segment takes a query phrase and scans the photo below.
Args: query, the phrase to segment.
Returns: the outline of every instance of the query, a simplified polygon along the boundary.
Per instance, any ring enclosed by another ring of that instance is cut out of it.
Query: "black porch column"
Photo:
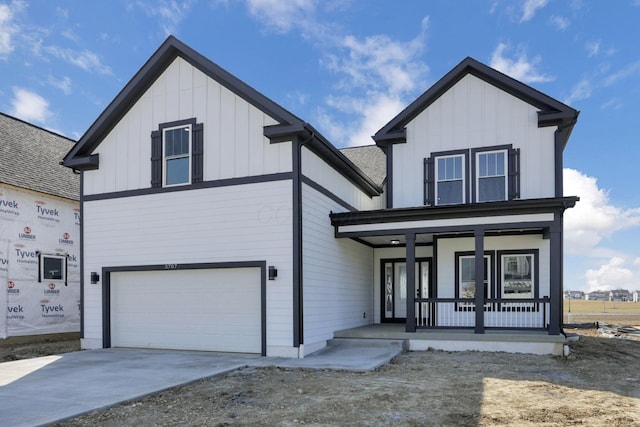
[[[415,234],[409,233],[405,235],[406,243],[406,265],[407,285],[406,332],[416,332],[415,302],[416,293],[415,274]]]
[[[549,335],[559,335],[562,327],[563,317],[562,309],[563,289],[562,264],[562,223],[561,214],[556,214],[556,219],[553,226],[549,229],[550,249],[550,293],[549,322]]]
[[[484,334],[484,301],[485,297],[484,292],[484,279],[485,275],[484,268],[484,229],[480,228],[474,229],[475,245],[475,312],[476,316],[475,327],[475,334]]]

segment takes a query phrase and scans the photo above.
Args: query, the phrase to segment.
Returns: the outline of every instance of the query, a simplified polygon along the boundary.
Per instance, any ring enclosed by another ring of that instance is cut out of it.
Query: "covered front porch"
[[[405,325],[388,323],[368,325],[334,332],[334,339],[369,339],[400,340],[405,343],[405,348],[410,351],[422,351],[431,349],[449,351],[501,351],[515,353],[563,355],[566,339],[564,335],[550,335],[543,331],[525,330],[514,331],[498,330],[488,330],[483,334],[477,334],[473,331],[452,329],[448,330],[419,330],[414,333],[405,331]]]
[[[496,336],[509,337],[538,335],[559,336],[562,328],[562,215],[565,208],[573,206],[575,197],[485,203],[461,206],[446,206],[388,209],[376,211],[336,213],[331,216],[337,238],[350,238],[376,248],[394,247],[404,252],[400,260],[407,272],[417,271],[407,275],[402,284],[405,298],[401,319],[388,330],[410,334],[412,341],[418,340],[414,333],[445,333],[448,341],[466,341],[471,336],[488,335],[491,339],[473,340],[479,342],[494,342]],[[519,281],[507,271],[512,262],[516,272],[521,262],[526,265],[526,277]],[[432,256],[425,258],[417,254],[416,249],[428,245],[432,247]],[[376,322],[385,323],[384,293],[382,289],[380,295],[381,316]],[[431,265],[430,271],[422,277],[423,266]],[[386,325],[375,325],[377,334]],[[385,272],[381,263],[380,283]]]

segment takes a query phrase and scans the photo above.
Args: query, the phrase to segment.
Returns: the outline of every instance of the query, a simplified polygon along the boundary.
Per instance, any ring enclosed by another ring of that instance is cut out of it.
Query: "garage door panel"
[[[111,273],[111,339],[113,347],[139,347],[260,353],[262,348],[261,325],[261,268],[221,268],[217,269],[122,272]]]

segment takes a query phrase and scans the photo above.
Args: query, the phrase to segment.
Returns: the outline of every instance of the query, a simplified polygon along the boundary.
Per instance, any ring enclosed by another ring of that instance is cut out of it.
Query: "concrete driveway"
[[[92,350],[11,362],[0,363],[0,426],[31,426],[51,423],[98,409],[110,407],[119,403],[211,376],[218,375],[247,366],[276,366],[294,368],[341,369],[361,371],[372,370],[386,363],[402,351],[402,342],[377,340],[334,340],[330,346],[304,359],[267,358],[256,355],[188,351],[133,349],[112,349]]]

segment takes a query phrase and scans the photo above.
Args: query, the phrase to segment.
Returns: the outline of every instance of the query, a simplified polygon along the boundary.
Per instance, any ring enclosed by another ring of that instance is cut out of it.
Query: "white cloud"
[[[588,176],[576,170],[565,168],[564,173],[564,183],[565,195],[570,196],[574,195],[579,196],[580,200],[575,207],[566,211],[564,217],[564,226],[565,248],[570,253],[592,256],[597,253],[597,245],[617,231],[640,226],[640,208],[624,209],[615,206],[610,202],[608,192],[598,187],[596,178]]]
[[[69,13],[68,9],[65,9],[59,6],[57,6],[56,9],[56,13],[61,17],[65,18],[65,19],[69,17]]]
[[[185,18],[195,1],[196,0],[155,0],[151,1],[147,0],[138,0],[134,2],[127,2],[125,10],[130,11],[137,7],[149,16],[158,18],[159,23],[162,29],[163,35],[165,37],[172,34],[175,34],[180,24]]]
[[[331,126],[330,138],[340,138],[339,145],[346,144],[350,146],[372,144],[371,136],[398,113],[406,104],[408,95],[414,96],[416,91],[424,86],[424,78],[429,68],[419,58],[424,49],[429,20],[426,16],[421,23],[421,28],[416,37],[406,42],[395,40],[385,35],[375,35],[360,39],[352,35],[347,35],[336,41],[338,53],[327,54],[322,63],[330,70],[343,77],[336,86],[339,93],[327,97],[326,102],[332,109],[343,113],[340,118],[333,117],[323,110],[320,118],[322,122],[342,123],[341,127]]]
[[[308,21],[310,16],[314,11],[316,7],[316,0],[247,0],[247,6],[252,16],[263,23],[269,28],[277,32],[284,33],[301,24]]]
[[[508,58],[505,54],[509,47],[506,43],[499,43],[495,50],[493,51],[490,62],[490,66],[516,79],[525,83],[538,83],[551,81],[555,78],[544,74],[537,69],[541,59],[539,56],[529,59],[526,54],[522,49],[518,52],[515,59]]]
[[[631,289],[635,287],[634,278],[634,272],[630,269],[626,267],[626,260],[619,257],[613,257],[596,269],[588,269],[584,274],[589,292],[597,290]]]
[[[324,125],[330,125],[329,130],[331,138],[350,146],[369,145],[373,143],[371,136],[405,107],[405,102],[397,95],[376,92],[374,96],[367,98],[361,98],[345,96],[327,98],[327,104],[334,109],[351,116],[355,115],[359,118],[351,124],[341,122],[326,112],[320,117]]]
[[[425,17],[417,34],[413,39],[406,41],[396,40],[382,34],[358,37],[326,20],[319,19],[319,7],[324,12],[338,12],[345,7],[344,2],[337,1],[299,0],[246,0],[249,13],[266,29],[280,33],[296,31],[322,53],[320,64],[338,77],[333,92],[325,97],[324,106],[318,107],[313,120],[324,133],[337,145],[367,145],[372,143],[371,136],[405,106],[408,98],[415,96],[415,92],[424,86],[424,78],[429,68],[419,58],[424,49],[429,19]]]
[[[601,43],[598,39],[598,41],[594,41],[588,42],[585,45],[585,49],[587,52],[588,57],[591,57],[598,56],[598,55],[600,51]]]
[[[21,10],[24,8],[24,3],[20,1],[14,1],[10,4],[0,4],[0,59],[6,59],[11,52],[15,49],[13,42],[13,36],[20,30],[14,21],[15,13]]]
[[[604,86],[610,86],[619,82],[620,81],[632,76],[640,73],[640,61],[636,61],[619,70],[619,71],[608,76],[604,81]]]
[[[531,20],[539,9],[545,7],[549,0],[525,0],[522,9],[522,15],[520,19],[520,23]]]
[[[640,258],[631,256],[605,247],[604,244],[614,233],[640,226],[640,208],[623,209],[612,204],[606,190],[599,188],[596,178],[588,176],[576,170],[570,169],[564,169],[564,180],[565,196],[576,195],[581,198],[574,208],[567,210],[564,215],[564,239],[566,255],[587,257],[591,266],[580,276],[587,285],[588,291],[601,290],[640,288],[638,284],[633,282],[634,278],[640,277]]]
[[[11,113],[12,115],[28,122],[33,122],[44,123],[51,115],[49,108],[49,102],[44,98],[38,94],[22,88],[14,87],[13,89],[14,97],[11,101],[12,107]]]
[[[561,16],[553,15],[550,19],[551,24],[558,30],[563,31],[567,29],[570,25],[570,20],[565,17]]]
[[[576,101],[587,99],[591,96],[592,92],[592,87],[591,82],[587,79],[583,79],[575,85],[572,89],[570,94],[563,102],[569,105]]]
[[[70,77],[66,76],[61,79],[57,79],[50,75],[49,74],[48,80],[49,84],[54,87],[62,91],[66,95],[71,94],[71,85],[72,83]]]
[[[78,42],[79,41],[79,37],[73,30],[69,29],[67,29],[61,33],[61,35],[69,40],[74,42]]]
[[[604,110],[609,109],[618,110],[623,107],[623,103],[617,98],[613,98],[601,104],[600,108]]]
[[[96,72],[100,74],[111,74],[112,72],[110,68],[102,63],[98,55],[88,50],[76,51],[72,49],[59,47],[60,46],[46,46],[44,50],[53,55],[70,63],[71,64],[89,72]]]

